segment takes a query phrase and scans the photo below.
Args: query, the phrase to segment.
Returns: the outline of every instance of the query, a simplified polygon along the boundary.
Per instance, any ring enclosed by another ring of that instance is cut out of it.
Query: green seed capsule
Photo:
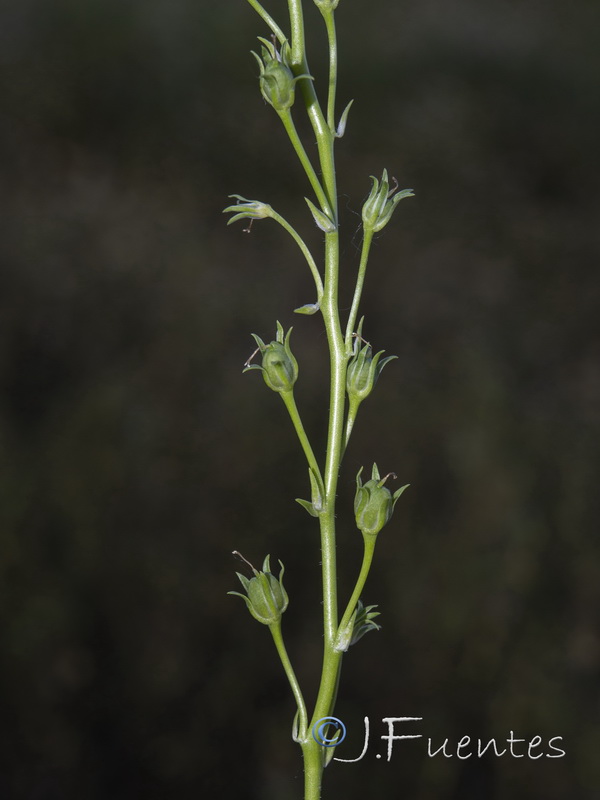
[[[252,365],[247,361],[243,372],[253,369],[258,369],[262,371],[265,382],[272,390],[280,393],[292,391],[298,376],[298,364],[290,349],[289,341],[292,329],[291,327],[285,336],[281,325],[278,321],[276,340],[266,344],[256,334],[252,334],[257,344],[262,357],[262,365]]]
[[[313,79],[307,75],[294,76],[290,66],[290,50],[286,41],[282,46],[281,51],[277,50],[275,44],[261,37],[258,37],[262,44],[261,51],[261,56],[252,51],[260,70],[259,84],[263,98],[280,113],[286,111],[293,105],[295,97],[295,85],[297,81],[303,78]]]
[[[382,479],[375,463],[372,470],[372,478],[363,485],[360,477],[362,468],[357,475],[357,487],[354,505],[356,523],[359,530],[366,535],[376,535],[391,518],[395,504],[408,485],[403,486],[393,494],[384,485],[390,476],[397,477],[391,472]]]
[[[277,623],[287,608],[289,599],[282,582],[284,567],[280,560],[281,571],[278,578],[273,575],[270,570],[270,557],[268,554],[264,560],[262,570],[258,571],[250,565],[255,577],[248,579],[240,573],[236,573],[246,593],[231,592],[227,594],[239,596],[245,601],[249,611],[255,619],[263,624],[270,625]]]
[[[282,63],[272,60],[265,67],[260,79],[260,84],[261,92],[266,101],[270,103],[277,111],[282,111],[289,108],[293,105],[295,97],[295,79],[290,69]]]

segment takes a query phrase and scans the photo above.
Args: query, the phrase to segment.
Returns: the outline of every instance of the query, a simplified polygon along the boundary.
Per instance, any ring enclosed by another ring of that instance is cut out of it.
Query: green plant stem
[[[317,742],[313,740],[312,733],[309,731],[307,739],[302,748],[304,763],[305,789],[304,800],[320,800],[321,796],[321,791],[322,775],[324,766],[323,749]]]
[[[308,463],[321,487],[323,486],[323,480],[319,466],[305,431],[294,397],[293,391],[281,392],[281,396],[290,416]]]
[[[317,292],[317,302],[320,303],[323,293],[323,285],[321,277],[315,261],[309,249],[301,237],[293,227],[280,215],[276,211],[271,211],[270,217],[278,222],[292,237],[299,247],[305,257],[314,279]]]
[[[353,344],[352,340],[363,288],[368,260],[373,237],[373,230],[365,227],[364,232],[357,281],[347,325],[345,339],[346,352],[349,357],[352,354]]]
[[[326,235],[325,250],[325,280],[323,301],[321,309],[326,329],[330,353],[330,406],[325,475],[325,506],[320,516],[323,594],[324,636],[323,664],[319,689],[311,722],[311,730],[316,721],[331,714],[336,693],[342,653],[335,649],[338,626],[335,511],[337,483],[342,455],[342,442],[344,415],[347,356],[340,326],[338,304],[339,262],[339,237],[336,231]],[[321,746],[315,742],[308,741],[303,748],[305,763],[305,800],[319,800],[324,760]],[[333,171],[333,163],[327,166]]]
[[[276,648],[287,677],[298,708],[299,733],[300,739],[305,739],[307,731],[307,712],[303,696],[297,679],[289,658],[283,639],[280,620],[269,626]]]
[[[369,534],[363,534],[364,545],[363,558],[360,572],[352,595],[349,601],[344,614],[340,623],[339,630],[343,631],[349,623],[359,600],[371,567],[377,536]]]
[[[248,2],[270,28],[277,38],[281,45],[282,44],[287,41],[284,33],[267,11],[262,6],[257,0],[248,0]]]
[[[349,354],[340,324],[338,296],[339,288],[339,236],[337,229],[325,235],[325,271],[320,309],[324,320],[330,355],[330,405],[324,478],[324,504],[320,515],[323,598],[324,643],[321,679],[310,725],[302,744],[305,772],[305,800],[320,800],[324,763],[324,748],[313,739],[312,730],[314,723],[332,712],[338,683],[342,653],[336,650],[338,627],[335,509],[339,470],[343,453],[346,371]],[[338,218],[337,191],[334,154],[334,121],[337,74],[337,47],[333,12],[325,15],[329,46],[329,86],[326,121],[311,80],[301,80],[300,87],[309,118],[316,137],[322,180],[318,178],[297,133],[289,110],[280,114],[289,137],[322,208],[337,224]],[[305,50],[302,0],[288,0],[291,32],[291,66],[295,75],[309,74]],[[310,466],[320,476],[315,458],[303,428],[291,392],[283,396]]]
[[[289,138],[309,180],[309,181],[322,208],[332,216],[329,200],[326,195],[303,145],[298,135],[290,110],[287,108],[284,112],[278,112]]]
[[[334,137],[323,114],[312,80],[301,80],[300,85],[307,112],[316,137],[318,151],[327,197],[327,204],[321,206],[337,224],[337,201],[333,149]],[[310,73],[305,51],[303,11],[301,0],[288,0],[292,43],[291,50],[292,70],[296,76]]]
[[[337,42],[334,11],[330,10],[323,13],[327,31],[329,47],[329,81],[328,92],[327,115],[327,121],[331,134],[335,136],[335,109],[337,78]]]
[[[325,487],[325,509],[320,518],[322,531],[325,628],[326,641],[333,642],[337,626],[336,584],[335,563],[335,507],[337,483],[342,453],[342,439],[345,403],[345,392],[347,359],[340,327],[338,304],[339,262],[339,240],[337,231],[325,236],[325,280],[323,301],[321,309],[326,330],[330,354],[330,404],[326,462],[324,479]]]
[[[324,641],[322,670],[318,693],[311,720],[311,729],[318,720],[331,714],[337,689],[342,654],[335,649],[338,626],[335,511],[337,485],[342,454],[347,356],[339,318],[339,235],[337,230],[325,235],[325,274],[323,298],[321,308],[330,352],[330,403],[325,470],[324,475],[325,497],[324,507],[320,516],[323,599]],[[303,81],[302,90],[308,114],[316,136],[322,177],[329,204],[329,213],[336,223],[338,219],[337,194],[334,153],[334,134],[324,118],[311,82]],[[315,742],[311,733],[303,745],[305,772],[305,800],[320,800],[324,755],[322,746]],[[308,70],[304,48],[301,0],[289,0],[290,17],[296,50],[292,47],[299,69]],[[337,52],[334,26],[329,26],[330,65],[336,64]],[[328,107],[333,108],[336,88],[330,85]],[[331,78],[336,81],[335,69]]]

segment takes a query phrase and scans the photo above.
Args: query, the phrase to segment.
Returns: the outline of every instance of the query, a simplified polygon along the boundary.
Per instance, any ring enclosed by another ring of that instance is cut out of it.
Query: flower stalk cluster
[[[326,333],[330,362],[327,443],[318,459],[304,427],[294,394],[300,371],[290,344],[291,328],[286,332],[278,321],[275,339],[269,342],[252,333],[257,347],[244,366],[244,371],[260,371],[268,388],[282,397],[308,466],[310,500],[296,499],[320,527],[323,621],[323,659],[318,695],[310,713],[283,642],[281,620],[289,601],[283,582],[283,564],[278,578],[270,570],[270,556],[265,557],[261,571],[250,566],[251,578],[237,573],[245,593],[231,592],[243,598],[251,615],[270,630],[297,705],[291,736],[302,748],[305,778],[305,800],[320,800],[323,769],[331,761],[336,746],[324,749],[310,732],[334,711],[343,654],[367,633],[378,629],[376,605],[363,605],[362,596],[381,529],[387,524],[406,485],[392,493],[386,484],[394,473],[381,477],[375,464],[369,480],[363,484],[359,470],[354,507],[355,524],[363,539],[363,561],[351,595],[341,614],[338,599],[336,546],[337,489],[341,463],[361,405],[372,393],[384,367],[397,357],[374,351],[362,335],[364,318],[357,322],[373,236],[388,224],[401,199],[414,195],[411,189],[400,190],[384,168],[380,180],[372,176],[373,186],[362,208],[363,242],[350,310],[343,329],[338,299],[340,279],[340,240],[337,202],[338,192],[334,153],[335,141],[346,133],[351,99],[336,123],[337,61],[338,57],[335,16],[340,0],[312,0],[322,15],[327,36],[329,61],[324,97],[318,97],[319,82],[311,74],[307,63],[302,0],[288,0],[289,36],[257,0],[247,0],[271,32],[271,38],[259,37],[260,53],[253,52],[259,71],[258,80],[260,96],[274,109],[306,175],[312,195],[305,198],[312,221],[324,235],[323,258],[317,259],[297,230],[269,204],[235,194],[229,196],[237,201],[223,210],[232,215],[227,224],[249,219],[248,230],[255,220],[272,219],[283,227],[300,250],[313,277],[317,300],[297,307],[295,313],[311,316],[320,313]],[[296,129],[293,114],[305,111],[316,143],[316,152],[308,153]]]

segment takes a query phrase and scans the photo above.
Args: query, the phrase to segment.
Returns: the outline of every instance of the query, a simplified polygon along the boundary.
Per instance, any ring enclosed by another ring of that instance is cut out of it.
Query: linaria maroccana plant
[[[278,578],[271,573],[269,555],[260,571],[248,564],[254,576],[249,579],[238,573],[245,594],[240,594],[253,617],[270,629],[297,706],[291,736],[302,748],[305,778],[305,800],[319,800],[324,767],[333,759],[335,736],[328,736],[326,748],[315,733],[324,731],[324,719],[333,715],[342,655],[367,632],[378,629],[376,605],[364,606],[360,598],[369,572],[378,535],[391,516],[396,503],[406,486],[393,493],[385,485],[393,473],[381,478],[376,464],[372,468],[371,479],[363,484],[359,470],[354,508],[356,524],[364,543],[363,561],[354,589],[340,619],[338,607],[336,567],[336,491],[341,462],[361,403],[370,395],[383,368],[394,356],[381,360],[382,350],[373,355],[371,345],[362,338],[363,320],[356,324],[373,236],[387,225],[401,199],[412,196],[412,189],[399,191],[394,178],[392,188],[385,168],[380,179],[372,176],[373,185],[362,210],[363,240],[353,299],[344,330],[338,305],[339,265],[338,195],[334,157],[335,140],[344,135],[352,102],[348,103],[336,124],[337,48],[335,13],[340,0],[313,0],[323,16],[329,47],[329,74],[324,108],[319,101],[316,84],[307,64],[302,0],[288,0],[290,37],[257,0],[247,0],[271,31],[271,40],[259,37],[261,53],[252,52],[259,65],[259,88],[263,98],[278,114],[315,196],[304,198],[316,226],[325,234],[322,268],[296,229],[268,204],[230,194],[237,201],[223,211],[233,214],[228,224],[240,220],[274,219],[288,232],[302,253],[314,278],[316,301],[296,308],[296,313],[311,315],[320,311],[326,331],[330,360],[330,402],[326,450],[322,462],[316,457],[305,430],[293,394],[300,370],[290,347],[291,328],[286,335],[279,322],[275,339],[267,344],[254,333],[257,348],[245,365],[245,371],[260,370],[268,388],[280,394],[289,414],[308,465],[311,500],[297,500],[320,525],[324,624],[322,673],[317,698],[310,712],[306,703],[282,637],[281,618],[289,602],[282,580],[283,564]],[[303,110],[307,115],[317,141],[317,171],[297,132],[292,114]]]

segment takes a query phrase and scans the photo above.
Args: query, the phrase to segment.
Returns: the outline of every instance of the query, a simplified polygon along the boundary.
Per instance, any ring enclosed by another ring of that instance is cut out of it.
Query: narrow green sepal
[[[245,576],[238,572],[235,573],[242,584],[244,591],[246,591],[247,593],[249,583],[249,579],[245,577]]]
[[[353,98],[347,105],[342,114],[336,130],[334,134],[336,138],[342,138],[345,132],[350,109],[354,101]]]
[[[377,605],[364,606],[360,598],[353,614],[347,626],[343,630],[340,628],[337,635],[334,648],[338,652],[346,652],[351,646],[357,642],[367,633],[372,630],[378,630],[382,627],[373,621],[375,617],[380,616],[380,612],[376,611]]]
[[[393,499],[392,510],[395,506],[395,505],[400,497],[404,492],[410,485],[411,484],[406,484],[400,488],[395,492],[392,494]]]
[[[414,193],[412,189],[406,189],[399,192],[389,199],[377,223],[373,229],[375,233],[381,231],[389,221],[394,211],[400,200],[414,196]]]
[[[264,371],[262,367],[260,365],[250,364],[246,365],[242,371],[244,373],[245,373],[251,370],[257,370]]]
[[[238,202],[225,208],[222,213],[232,213],[235,215],[227,221],[227,226],[241,219],[262,219],[272,216],[273,210],[271,206],[260,201],[250,200],[241,196],[233,193],[229,198],[236,198]]]
[[[360,599],[354,616],[354,628],[352,634],[350,645],[352,645],[359,641],[364,635],[372,630],[380,630],[381,626],[374,621],[375,617],[380,616],[380,612],[376,611],[377,605],[364,606]]]
[[[251,335],[254,339],[257,345],[261,352],[263,352],[266,348],[266,346],[263,340],[256,334],[252,333]]]
[[[325,233],[331,233],[336,231],[337,227],[334,221],[324,212],[315,206],[310,199],[305,197],[305,200],[312,214],[317,227]]]

